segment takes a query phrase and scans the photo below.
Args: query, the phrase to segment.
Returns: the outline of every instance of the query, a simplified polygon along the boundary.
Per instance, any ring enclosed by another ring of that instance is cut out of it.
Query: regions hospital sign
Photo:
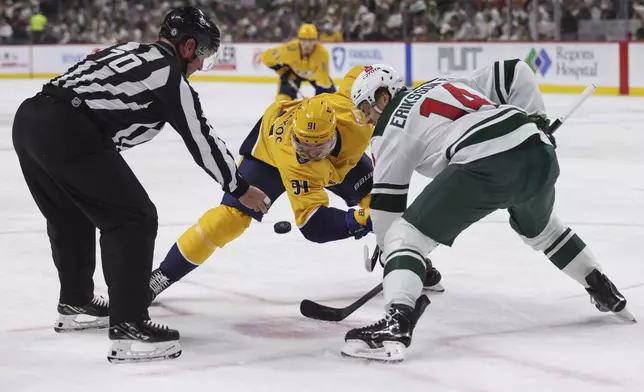
[[[596,59],[595,51],[591,49],[582,50],[568,49],[562,46],[556,46],[554,53],[554,60],[545,48],[531,49],[525,61],[535,73],[539,74],[544,77],[551,71],[560,76],[578,80],[582,77],[597,77],[599,70],[599,63]]]

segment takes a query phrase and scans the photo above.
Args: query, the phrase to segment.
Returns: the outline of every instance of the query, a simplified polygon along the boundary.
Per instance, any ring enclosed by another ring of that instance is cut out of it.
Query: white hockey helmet
[[[392,97],[405,88],[404,79],[395,70],[394,68],[386,64],[374,64],[370,66],[367,66],[363,72],[361,72],[353,83],[351,91],[351,95],[354,106],[358,107],[362,102],[367,101],[371,106],[375,106],[376,102],[375,92],[382,87],[386,88]]]

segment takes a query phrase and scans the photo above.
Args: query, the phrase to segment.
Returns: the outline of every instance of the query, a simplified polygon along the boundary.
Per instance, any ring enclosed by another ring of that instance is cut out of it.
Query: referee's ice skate
[[[95,295],[92,300],[88,304],[81,306],[75,306],[59,303],[57,309],[59,316],[53,328],[57,332],[68,332],[95,329],[107,328],[109,325],[109,319],[108,315],[109,303],[106,299],[101,296]]]
[[[179,341],[180,335],[178,330],[171,329],[164,325],[158,324],[147,320],[139,323],[120,323],[109,328],[109,339],[113,342],[107,357],[111,363],[138,362],[146,362],[151,361],[177,358],[181,355],[182,351]]]

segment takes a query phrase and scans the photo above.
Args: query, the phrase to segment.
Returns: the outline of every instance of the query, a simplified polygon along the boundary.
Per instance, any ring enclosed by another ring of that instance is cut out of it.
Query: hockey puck
[[[277,233],[282,234],[290,232],[291,228],[291,226],[290,222],[286,221],[280,221],[274,224],[274,231]]]

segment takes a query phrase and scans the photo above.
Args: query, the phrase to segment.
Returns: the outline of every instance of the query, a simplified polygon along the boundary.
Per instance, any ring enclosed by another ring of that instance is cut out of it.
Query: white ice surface
[[[643,322],[629,325],[594,309],[582,287],[559,271],[542,255],[525,246],[507,224],[506,212],[498,212],[467,230],[452,247],[436,250],[433,257],[444,278],[445,294],[436,294],[418,326],[406,361],[399,365],[366,364],[339,357],[344,334],[351,327],[373,322],[382,316],[383,297],[378,297],[343,322],[335,324],[310,321],[299,314],[299,300],[308,298],[343,307],[380,282],[380,270],[369,275],[362,267],[362,243],[373,245],[373,238],[320,245],[306,242],[297,229],[283,236],[273,233],[273,222],[293,219],[286,198],[278,200],[262,224],[254,223],[244,236],[216,252],[209,261],[159,297],[160,305],[151,308],[153,319],[181,330],[184,353],[178,360],[143,364],[111,365],[105,360],[109,344],[105,331],[58,335],[52,330],[59,288],[43,220],[24,183],[11,142],[12,115],[23,99],[38,91],[42,81],[0,81],[0,391],[302,391],[461,391],[465,392],[564,391],[644,391],[644,260],[640,241],[644,240],[644,99],[593,96],[557,134],[561,167],[556,209],[560,217],[575,229],[598,257],[606,272],[629,299],[629,308]],[[178,236],[221,198],[221,188],[196,166],[177,134],[169,126],[155,140],[123,153],[158,208],[160,226],[155,255],[155,267]],[[209,119],[234,152],[274,96],[275,85],[195,84]],[[548,95],[545,100],[551,117],[561,115],[575,96]],[[98,293],[107,292],[100,267],[94,275]],[[417,176],[410,192],[416,195],[427,181]],[[344,207],[336,198],[333,205]]]

